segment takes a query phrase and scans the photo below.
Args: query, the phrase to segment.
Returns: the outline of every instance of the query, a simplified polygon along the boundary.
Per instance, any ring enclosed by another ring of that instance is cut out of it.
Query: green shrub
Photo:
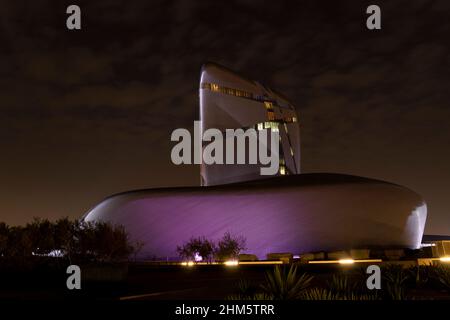
[[[328,281],[328,287],[330,292],[336,294],[345,294],[349,292],[354,292],[355,290],[355,285],[351,283],[346,275],[338,274],[334,274],[331,280],[332,281]]]
[[[309,287],[313,278],[305,273],[299,276],[297,273],[297,268],[295,265],[291,265],[288,271],[286,267],[276,266],[272,272],[266,272],[265,283],[261,286],[264,292],[275,300],[288,300],[300,298],[303,291]]]
[[[18,226],[10,227],[0,222],[0,259],[3,265],[8,265],[19,268],[32,266],[34,264],[53,261],[56,252],[60,253],[58,260],[66,260],[70,263],[99,262],[115,262],[127,260],[130,255],[134,250],[133,246],[129,244],[127,234],[122,226],[116,226],[103,222],[89,223],[77,220],[73,221],[66,218],[52,222],[46,219],[36,219],[24,226]]]
[[[180,257],[183,259],[194,261],[196,254],[202,257],[203,260],[210,261],[213,255],[215,246],[213,242],[209,240],[204,237],[200,237],[196,238],[193,237],[187,242],[181,246],[177,247],[177,251]]]
[[[360,294],[353,292],[339,293],[335,293],[328,289],[318,288],[313,288],[306,291],[302,296],[302,300],[354,300],[358,301],[365,300],[377,300],[378,298],[376,294]]]
[[[233,259],[238,259],[239,253],[243,250],[245,250],[246,240],[243,236],[232,236],[228,231],[218,243],[214,254],[217,260],[221,261]]]
[[[445,265],[439,265],[435,267],[434,268],[432,277],[440,283],[443,289],[450,292],[450,267]]]
[[[421,266],[417,265],[412,267],[407,270],[408,274],[409,282],[416,288],[423,288],[432,284],[432,276],[434,267],[432,266]]]
[[[227,296],[226,299],[227,300],[273,300],[273,298],[265,293],[255,293],[254,295],[248,296],[239,294],[235,294]]]
[[[384,280],[382,284],[383,291],[385,294],[385,298],[392,300],[406,300],[406,285],[408,280],[410,276],[407,271],[403,269],[402,265],[386,265],[382,270],[382,279]]]

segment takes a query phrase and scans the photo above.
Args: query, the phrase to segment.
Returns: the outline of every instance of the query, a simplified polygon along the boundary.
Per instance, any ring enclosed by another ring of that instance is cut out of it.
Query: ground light
[[[283,264],[283,261],[278,261],[280,260],[274,261],[243,261],[239,262],[238,260],[228,260],[222,263],[224,264],[222,265],[229,266],[248,265],[272,265]],[[222,264],[218,262],[202,262],[187,261],[179,263],[181,266],[185,266],[192,267],[192,266],[215,265]]]
[[[355,260],[351,259],[340,259],[339,262],[339,264],[354,264],[355,262]]]
[[[225,261],[224,264],[224,265],[229,266],[237,266],[239,264],[238,260],[227,260],[229,261]]]
[[[342,259],[338,260],[316,260],[308,261],[309,264],[344,264],[365,263],[380,263],[383,261],[380,259],[363,259],[359,260],[349,259]]]
[[[439,260],[442,262],[450,262],[450,256],[443,256],[445,257],[441,257]]]

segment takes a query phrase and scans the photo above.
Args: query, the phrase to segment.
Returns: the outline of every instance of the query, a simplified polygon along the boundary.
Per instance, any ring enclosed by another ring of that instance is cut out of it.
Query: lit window
[[[278,122],[270,121],[264,123],[264,127],[265,129],[269,129],[269,128],[273,130],[271,131],[279,131],[278,128]]]
[[[268,120],[275,120],[275,113],[270,111],[266,114],[268,115]]]
[[[264,124],[262,123],[258,123],[257,126],[258,131],[259,130],[263,130],[264,128]]]
[[[279,173],[280,171],[280,175],[285,175],[286,174],[285,167],[284,166],[280,166]]]
[[[211,90],[214,91],[219,91],[219,86],[216,84],[211,84]]]

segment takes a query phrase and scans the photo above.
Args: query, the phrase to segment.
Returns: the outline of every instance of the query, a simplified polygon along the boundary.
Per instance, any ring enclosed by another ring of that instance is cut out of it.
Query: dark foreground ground
[[[39,270],[27,273],[21,272],[9,272],[0,274],[0,300],[6,301],[25,300],[123,300],[127,301],[144,300],[222,300],[239,292],[238,285],[239,280],[245,279],[256,286],[264,282],[266,272],[271,270],[275,267],[271,265],[247,266],[229,266],[217,265],[188,267],[181,266],[129,265],[128,274],[124,281],[108,282],[83,281],[81,290],[68,290],[66,286],[67,274],[61,270],[57,271]],[[356,280],[356,285],[364,285],[364,266],[360,265],[348,266],[307,266],[300,268],[314,276],[314,286],[324,287],[334,274],[343,273]],[[409,290],[410,298],[416,300],[444,299],[450,301],[450,294],[442,290],[424,287],[419,290],[415,289]]]
[[[29,273],[11,273],[1,275],[0,299],[29,299],[33,300],[62,299],[128,300],[183,299],[223,299],[234,292],[238,280],[244,278],[255,283],[263,281],[265,272],[273,267],[261,266],[234,267],[216,266],[197,266],[193,267],[179,266],[155,266],[135,265],[128,268],[128,275],[125,281],[108,282],[88,281],[82,281],[82,290],[68,290],[66,286],[67,275],[61,271],[37,271]]]

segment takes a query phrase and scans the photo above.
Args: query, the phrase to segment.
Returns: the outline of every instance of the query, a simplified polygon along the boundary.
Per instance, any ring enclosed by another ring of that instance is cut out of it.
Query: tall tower
[[[208,63],[202,66],[199,91],[200,105],[201,136],[205,130],[212,128],[220,129],[224,134],[226,129],[244,129],[253,128],[257,131],[262,130],[273,130],[279,132],[279,169],[277,175],[287,175],[300,173],[300,133],[297,115],[295,109],[286,98],[257,82],[249,80],[222,66],[212,63]],[[259,179],[268,177],[260,174],[261,164],[213,164],[209,165],[202,163],[200,170],[201,176],[201,184],[206,186],[246,181]],[[223,145],[227,145],[224,140]]]

